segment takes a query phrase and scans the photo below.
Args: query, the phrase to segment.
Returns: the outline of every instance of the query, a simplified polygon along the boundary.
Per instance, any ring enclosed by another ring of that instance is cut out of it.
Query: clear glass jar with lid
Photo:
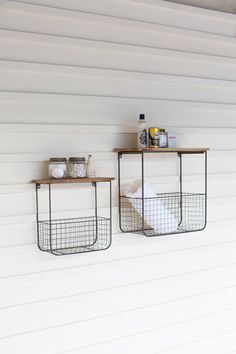
[[[70,157],[68,163],[68,177],[73,178],[85,178],[86,176],[86,162],[85,157]]]
[[[166,148],[168,145],[168,136],[165,130],[166,129],[160,129],[159,136],[159,147],[162,148]]]
[[[49,165],[49,178],[53,178],[57,179],[64,178],[67,176],[67,167],[66,158],[50,158]]]

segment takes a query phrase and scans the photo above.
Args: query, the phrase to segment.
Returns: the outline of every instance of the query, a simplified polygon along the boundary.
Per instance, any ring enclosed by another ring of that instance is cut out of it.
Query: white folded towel
[[[175,217],[167,208],[160,198],[158,198],[150,185],[146,181],[144,184],[144,220],[146,225],[153,229],[155,233],[161,233],[159,234],[175,232],[178,227],[178,223]],[[132,206],[140,216],[141,219],[142,215],[142,184],[141,180],[137,180],[128,187],[126,194]]]

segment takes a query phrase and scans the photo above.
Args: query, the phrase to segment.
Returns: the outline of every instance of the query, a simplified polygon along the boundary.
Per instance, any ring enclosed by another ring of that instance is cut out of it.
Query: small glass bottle
[[[85,157],[70,157],[68,163],[68,177],[73,178],[82,178],[86,177],[86,166]]]
[[[96,177],[96,172],[95,168],[94,159],[93,160],[92,155],[90,155],[88,156],[87,165],[87,176],[88,178],[92,178]]]
[[[160,129],[159,136],[159,147],[162,148],[166,148],[168,145],[168,141],[167,134],[165,130],[166,129]]]
[[[49,165],[49,178],[54,178],[56,179],[65,178],[67,174],[67,171],[66,158],[50,158]]]

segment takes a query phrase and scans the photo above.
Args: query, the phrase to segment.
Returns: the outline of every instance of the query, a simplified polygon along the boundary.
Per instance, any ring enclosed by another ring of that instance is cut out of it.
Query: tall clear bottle
[[[88,156],[86,174],[88,178],[92,178],[96,177],[96,172],[94,160],[91,155]]]
[[[137,144],[138,148],[146,148],[147,146],[147,123],[145,119],[145,115],[144,114],[140,114],[139,119],[137,125]]]

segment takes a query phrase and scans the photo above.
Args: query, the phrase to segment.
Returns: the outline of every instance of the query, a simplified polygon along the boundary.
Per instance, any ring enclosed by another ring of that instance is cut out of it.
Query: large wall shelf
[[[112,151],[122,154],[123,153],[124,154],[141,153],[139,154],[146,153],[179,153],[186,154],[188,153],[193,154],[200,154],[209,151],[209,148],[141,148],[116,148]]]
[[[154,149],[150,148],[141,149],[135,148],[117,148],[113,151],[118,153],[118,177],[119,199],[119,224],[122,232],[139,233],[149,237],[183,233],[203,230],[206,226],[207,220],[207,156],[208,148],[158,148]],[[164,193],[158,193],[153,196],[145,196],[145,154],[150,154],[172,153],[178,154],[179,162],[179,188],[178,192]],[[122,157],[130,154],[135,154],[141,157],[140,165],[141,171],[141,195],[133,197],[121,195],[121,166]],[[204,166],[203,170],[204,180],[204,189],[202,193],[197,193],[194,191],[188,192],[184,192],[183,187],[183,155],[188,155],[193,154],[202,155],[204,159]]]

